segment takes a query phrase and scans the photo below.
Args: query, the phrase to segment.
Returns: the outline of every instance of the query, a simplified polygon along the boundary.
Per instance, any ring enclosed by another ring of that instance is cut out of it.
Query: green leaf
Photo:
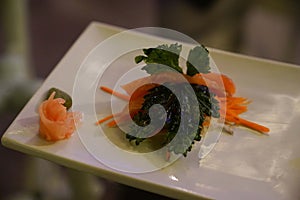
[[[137,64],[143,61],[146,57],[141,55],[140,56],[136,56],[135,59],[135,61]]]
[[[141,55],[135,57],[135,63],[139,63],[143,61],[147,64],[142,69],[146,71],[148,72],[146,73],[153,74],[168,71],[173,71],[175,70],[181,73],[183,73],[182,69],[179,65],[179,56],[182,49],[182,45],[178,45],[177,43],[169,45],[169,46],[165,44],[163,45],[159,45],[159,46],[155,48],[143,49],[145,56]]]
[[[201,46],[197,46],[191,50],[190,51],[188,57],[188,59],[186,63],[187,67],[187,75],[193,76],[194,75],[198,73],[210,73],[209,58],[208,56],[209,52],[202,44]]]
[[[45,100],[46,98],[47,100],[54,91],[55,93],[54,99],[55,98],[61,98],[65,100],[65,103],[63,104],[67,109],[67,110],[71,108],[72,104],[72,99],[70,95],[63,91],[57,88],[52,88],[47,92]]]

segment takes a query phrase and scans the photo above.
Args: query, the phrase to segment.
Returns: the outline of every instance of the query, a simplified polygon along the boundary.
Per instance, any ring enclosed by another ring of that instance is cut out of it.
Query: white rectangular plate
[[[300,175],[300,122],[300,67],[288,64],[243,56],[214,49],[210,49],[211,55],[222,73],[229,75],[237,85],[237,94],[248,98],[253,101],[249,106],[249,110],[243,117],[267,126],[271,129],[269,136],[260,135],[243,128],[236,128],[234,135],[222,134],[220,140],[210,154],[199,163],[197,152],[193,151],[185,158],[181,158],[171,165],[163,169],[147,173],[127,173],[114,170],[97,161],[85,148],[76,133],[70,139],[52,143],[44,142],[38,135],[38,122],[37,107],[46,91],[52,87],[57,87],[71,94],[77,71],[87,55],[97,44],[122,30],[122,29],[99,23],[91,23],[52,72],[41,87],[31,99],[14,121],[3,136],[2,141],[3,145],[9,148],[52,161],[65,166],[92,173],[96,175],[138,188],[175,198],[184,199],[202,198],[225,199],[300,199]],[[149,36],[144,35],[145,39]]]

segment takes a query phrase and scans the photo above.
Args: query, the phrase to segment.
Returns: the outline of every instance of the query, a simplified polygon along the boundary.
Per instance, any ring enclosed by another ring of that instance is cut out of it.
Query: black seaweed
[[[166,112],[167,117],[163,128],[165,132],[164,135],[165,139],[162,143],[162,145],[169,144],[174,139],[171,145],[168,146],[168,150],[177,154],[183,154],[185,157],[189,151],[190,152],[195,141],[200,141],[201,137],[202,125],[206,116],[219,117],[219,106],[213,94],[211,94],[206,86],[186,83],[165,83],[165,84],[157,86],[149,90],[149,93],[144,98],[145,100],[139,112],[133,117],[133,121],[140,126],[146,127],[143,132],[138,129],[131,128],[131,131],[126,134],[126,138],[130,141],[135,141],[136,146],[152,135],[153,132],[157,129],[156,125],[159,124],[156,120],[162,120],[163,112]],[[165,110],[159,109],[155,111],[158,118],[151,119],[149,115],[149,109],[155,104],[159,104],[163,106]],[[199,110],[199,115],[194,114],[197,106]],[[193,94],[195,97],[195,93],[197,98],[197,102],[194,101]],[[182,100],[181,107],[178,99]],[[196,126],[192,126],[192,124],[199,124]],[[172,91],[176,92],[177,96]]]

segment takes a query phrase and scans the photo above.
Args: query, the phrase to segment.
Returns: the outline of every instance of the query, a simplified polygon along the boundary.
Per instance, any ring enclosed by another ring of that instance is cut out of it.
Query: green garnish
[[[197,46],[191,50],[190,51],[188,57],[188,59],[186,63],[187,67],[187,75],[193,76],[194,75],[198,73],[210,73],[209,58],[208,56],[209,52],[202,44],[201,46]]]
[[[72,103],[72,99],[70,95],[69,95],[65,92],[57,88],[53,88],[49,89],[49,91],[47,93],[46,98],[47,100],[54,91],[55,93],[54,99],[55,98],[61,98],[65,100],[65,103],[63,104],[67,109],[67,111],[70,107],[71,109]]]
[[[171,71],[175,70],[181,73],[182,73],[182,69],[179,65],[179,56],[182,49],[182,46],[177,44],[171,44],[170,46],[166,45],[161,45],[156,48],[143,49],[144,55],[137,56],[135,59],[135,63],[139,63],[143,61],[147,64],[142,69],[146,71],[148,72],[146,73],[153,74],[158,73],[166,71]]]
[[[140,55],[135,57],[135,62],[138,63],[144,61],[146,64],[142,69],[146,71],[150,74],[154,74],[169,71],[173,71],[175,70],[181,73],[183,73],[182,69],[179,65],[179,60],[180,54],[182,50],[182,45],[174,44],[169,45],[164,44],[159,46],[155,48],[143,49],[144,55]],[[201,46],[197,46],[190,50],[188,57],[186,62],[187,70],[186,74],[192,76],[198,73],[210,73],[209,59],[208,54],[209,56],[209,52],[202,44]]]
[[[164,141],[162,141],[162,145],[168,144],[174,139],[171,145],[168,146],[168,151],[177,154],[183,154],[185,157],[191,149],[195,141],[200,141],[201,137],[202,125],[206,117],[220,117],[218,101],[214,97],[215,95],[210,93],[207,86],[187,83],[175,83],[165,82],[165,83],[150,89],[144,97],[144,102],[138,113],[133,116],[133,120],[138,126],[146,127],[142,131],[135,126],[129,127],[130,131],[126,134],[126,138],[130,141],[134,141],[136,145],[138,145],[153,134],[158,128],[154,126],[160,121],[164,119],[162,110],[155,110],[157,117],[150,119],[149,110],[153,105],[158,104],[163,106],[167,115],[165,123],[163,128],[164,132]],[[144,62],[147,64],[141,69],[152,75],[169,71],[176,71],[183,74],[182,67],[179,66],[179,57],[183,46],[177,44],[161,45],[156,48],[143,49],[144,55],[140,55],[135,58],[136,63]],[[198,73],[210,73],[208,51],[205,47],[201,45],[190,50],[186,64],[187,66],[187,75],[192,76]],[[176,91],[184,101],[181,106],[176,96],[172,91]],[[197,102],[192,98],[196,93]],[[200,111],[199,115],[195,114],[196,109]],[[199,124],[196,127],[190,124]],[[177,138],[175,134],[181,134]],[[191,86],[193,91],[189,91]]]

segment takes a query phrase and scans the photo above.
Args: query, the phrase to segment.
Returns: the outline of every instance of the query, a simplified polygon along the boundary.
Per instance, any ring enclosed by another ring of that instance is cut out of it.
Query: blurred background
[[[157,26],[177,30],[189,36],[207,46],[239,53],[296,64],[300,64],[300,3],[296,0],[266,0],[262,1],[250,0],[185,0],[128,0],[122,1],[110,0],[0,0],[0,134],[2,135],[24,105],[90,22],[95,21],[103,22],[126,28],[133,28],[149,26]],[[34,158],[5,148],[0,145],[0,199],[126,199],[134,197],[140,197],[144,199],[168,199],[168,198],[132,188],[87,174],[65,168],[44,160]],[[90,183],[83,187],[81,183]]]

